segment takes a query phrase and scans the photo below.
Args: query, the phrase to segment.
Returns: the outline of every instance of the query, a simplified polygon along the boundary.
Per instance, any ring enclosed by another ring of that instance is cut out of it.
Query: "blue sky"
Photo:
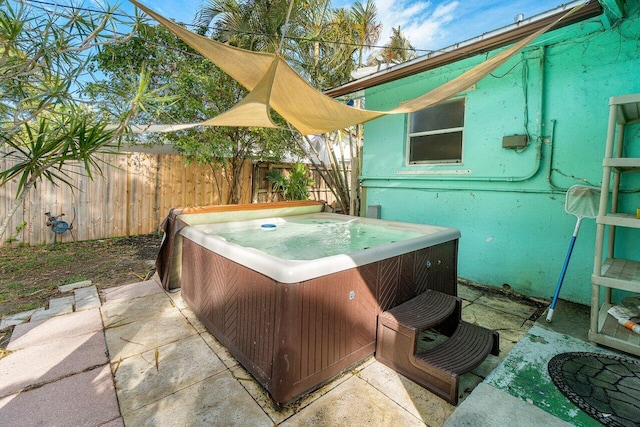
[[[527,18],[554,8],[568,1],[556,0],[418,0],[375,0],[378,10],[379,17],[383,24],[383,32],[380,39],[381,44],[385,44],[389,39],[391,29],[400,26],[402,30],[416,49],[434,50],[452,45],[487,32],[513,23],[516,15],[522,13]],[[341,6],[340,2],[350,5],[353,1],[341,0],[336,0],[334,6]]]
[[[527,18],[554,8],[570,0],[398,0],[375,0],[378,10],[379,18],[383,25],[383,31],[378,44],[383,45],[389,40],[391,29],[399,26],[416,49],[434,50],[454,44],[513,23],[516,15],[522,13]],[[167,17],[183,22],[190,23],[203,0],[143,0],[144,4]],[[333,0],[332,7],[349,7],[355,2],[352,0]],[[121,3],[124,10],[132,11],[131,4],[125,0]],[[89,0],[97,2],[101,0]],[[361,0],[362,4],[367,0]]]

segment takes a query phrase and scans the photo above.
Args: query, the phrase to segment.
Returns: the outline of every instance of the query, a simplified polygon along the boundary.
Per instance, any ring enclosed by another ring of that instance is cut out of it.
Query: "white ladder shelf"
[[[603,161],[603,174],[599,212],[597,217],[596,239],[592,285],[591,313],[589,339],[593,342],[640,356],[640,336],[618,324],[617,320],[607,313],[612,304],[612,290],[617,289],[640,294],[640,260],[619,258],[615,254],[615,241],[616,233],[623,233],[627,229],[640,228],[640,221],[635,213],[617,212],[621,201],[621,176],[625,174],[640,173],[640,158],[624,156],[625,129],[627,125],[640,123],[640,94],[610,97],[610,110],[605,153]],[[605,242],[605,232],[608,228],[608,238]]]

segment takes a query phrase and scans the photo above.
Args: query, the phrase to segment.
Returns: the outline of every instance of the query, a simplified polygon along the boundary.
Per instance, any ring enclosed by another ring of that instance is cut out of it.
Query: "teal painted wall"
[[[365,205],[380,205],[383,219],[452,226],[460,229],[459,276],[476,282],[497,287],[507,284],[518,293],[544,298],[552,298],[576,221],[564,211],[565,191],[574,184],[601,186],[609,97],[640,92],[640,18],[636,1],[622,22],[612,25],[602,16],[546,34],[465,93],[466,100],[463,165],[406,166],[406,115],[391,115],[366,123],[365,128],[362,181],[366,194]],[[482,55],[365,91],[367,109],[387,110],[440,85],[486,59]],[[561,298],[586,304],[590,302],[595,236],[595,220],[584,219],[562,289]],[[640,259],[640,230],[633,230],[626,236],[618,235],[617,245],[625,257]],[[502,137],[516,134],[529,134],[531,143],[525,150],[502,149]],[[640,125],[627,132],[629,150],[640,150]],[[640,193],[627,194],[623,208],[633,213],[640,205]],[[640,190],[640,177],[625,178],[625,189]]]

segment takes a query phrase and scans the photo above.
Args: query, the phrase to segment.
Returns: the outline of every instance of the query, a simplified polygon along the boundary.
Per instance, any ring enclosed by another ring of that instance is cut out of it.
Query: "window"
[[[408,133],[408,164],[458,163],[462,163],[462,149],[464,122],[465,99],[461,98],[409,114]]]

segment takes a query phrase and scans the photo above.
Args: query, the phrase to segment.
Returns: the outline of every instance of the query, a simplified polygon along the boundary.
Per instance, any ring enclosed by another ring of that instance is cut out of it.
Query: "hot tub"
[[[321,213],[322,205],[313,203],[234,206],[234,212],[179,213],[172,215],[181,227],[174,227],[173,260],[180,254],[181,270],[170,274],[161,261],[158,266],[166,288],[174,287],[178,277],[184,299],[208,329],[265,388],[277,403],[286,403],[313,389],[372,354],[375,350],[377,315],[431,288],[456,296],[458,230],[445,227],[402,223],[326,213]],[[352,249],[323,255],[309,254],[301,248],[319,246],[321,241],[307,234],[308,229],[320,224],[320,234],[370,234],[374,239],[361,239]],[[288,254],[273,255],[280,248],[294,246],[297,232],[304,243]],[[261,247],[252,237],[267,242],[267,247]],[[263,231],[264,224],[273,225],[272,231]],[[250,237],[244,247],[240,237]]]

